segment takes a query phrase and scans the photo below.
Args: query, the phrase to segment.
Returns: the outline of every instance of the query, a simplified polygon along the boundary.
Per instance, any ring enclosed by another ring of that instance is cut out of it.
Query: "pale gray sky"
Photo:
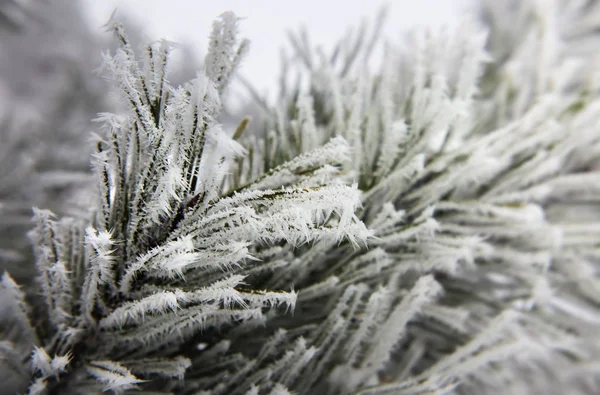
[[[250,54],[243,64],[241,72],[261,91],[274,85],[279,69],[279,50],[286,42],[286,29],[296,29],[303,24],[307,27],[314,44],[329,47],[343,34],[349,25],[356,25],[363,16],[374,17],[378,9],[384,4],[388,4],[389,10],[386,33],[390,35],[398,35],[403,31],[414,26],[452,24],[457,23],[458,17],[470,0],[397,0],[393,1],[341,0],[195,0],[82,0],[89,13],[93,29],[99,29],[108,19],[113,9],[132,16],[146,29],[150,39],[164,38],[178,42],[189,42],[199,51],[205,48],[212,21],[225,10],[232,10],[238,15],[246,18],[240,25],[241,33],[252,41]]]

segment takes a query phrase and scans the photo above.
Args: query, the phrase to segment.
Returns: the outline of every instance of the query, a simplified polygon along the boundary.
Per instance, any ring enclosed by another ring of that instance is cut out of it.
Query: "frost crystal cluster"
[[[251,133],[244,118],[234,132],[219,125],[222,98],[249,45],[237,37],[237,16],[227,11],[213,24],[204,73],[182,87],[171,87],[165,77],[170,48],[167,42],[152,43],[137,59],[120,25],[112,26],[121,48],[104,60],[107,69],[119,83],[128,108],[120,114],[102,114],[93,163],[97,188],[89,219],[57,218],[47,210],[35,209],[35,229],[29,233],[35,250],[39,292],[28,298],[5,272],[0,287],[2,313],[0,363],[29,394],[97,393],[258,394],[368,394],[595,393],[600,390],[599,236],[600,80],[589,46],[600,24],[600,2],[483,1],[480,22],[465,23],[455,30],[417,30],[400,45],[379,37],[380,19],[372,30],[365,25],[347,35],[330,54],[312,48],[306,34],[291,35],[293,56],[285,58],[277,104],[273,107],[256,97],[264,110],[256,133]],[[368,63],[379,43],[383,60],[375,71]]]

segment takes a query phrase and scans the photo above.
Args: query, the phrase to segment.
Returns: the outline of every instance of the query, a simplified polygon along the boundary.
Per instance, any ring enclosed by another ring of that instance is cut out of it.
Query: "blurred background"
[[[279,50],[287,44],[287,33],[289,29],[296,30],[301,26],[306,27],[314,44],[330,48],[353,25],[357,25],[364,17],[372,19],[383,6],[387,6],[387,19],[385,27],[385,34],[392,37],[415,26],[424,25],[450,25],[458,22],[458,17],[467,6],[468,0],[396,0],[392,1],[342,0],[305,0],[301,1],[255,0],[223,0],[219,1],[201,0],[103,0],[82,0],[91,31],[100,32],[99,27],[105,23],[113,10],[117,9],[117,15],[126,16],[150,39],[165,38],[172,41],[187,44],[194,53],[199,54],[204,49],[211,24],[215,17],[229,9],[245,19],[240,25],[241,34],[251,40],[251,52],[243,64],[242,73],[260,92],[271,91],[276,83],[276,77],[279,70]]]

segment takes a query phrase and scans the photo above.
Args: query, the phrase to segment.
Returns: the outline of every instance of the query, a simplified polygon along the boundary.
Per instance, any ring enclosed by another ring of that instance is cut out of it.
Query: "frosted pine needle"
[[[480,10],[488,27],[471,21],[454,30],[416,30],[402,47],[381,38],[379,25],[370,30],[364,25],[341,41],[331,55],[312,48],[307,33],[291,34],[295,62],[287,62],[284,71],[309,82],[289,87],[283,75],[280,99],[272,108],[261,99],[265,112],[263,134],[235,133],[219,125],[222,97],[249,45],[237,36],[238,17],[227,11],[213,25],[204,73],[183,87],[170,87],[166,74],[170,48],[165,42],[149,45],[140,63],[120,25],[112,27],[122,47],[106,59],[107,69],[119,83],[127,105],[120,116],[103,113],[93,162],[97,186],[90,221],[57,218],[49,211],[35,210],[34,244],[41,301],[33,330],[24,296],[5,273],[0,290],[15,324],[28,330],[29,393],[91,393],[101,391],[217,394],[490,393],[598,393],[600,346],[595,336],[599,319],[597,170],[600,157],[598,79],[594,67],[585,67],[591,48],[584,43],[600,26],[596,4],[525,1],[515,5],[484,1]],[[2,326],[2,355],[13,355],[19,337]],[[385,45],[380,69],[365,66],[378,42]]]

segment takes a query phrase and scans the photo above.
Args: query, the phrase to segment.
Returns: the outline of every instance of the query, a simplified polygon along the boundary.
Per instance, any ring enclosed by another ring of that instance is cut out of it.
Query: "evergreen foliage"
[[[121,47],[104,61],[107,70],[120,85],[127,112],[100,115],[103,129],[97,136],[93,165],[97,188],[89,219],[57,217],[49,211],[35,208],[35,227],[30,234],[35,252],[41,301],[32,315],[24,294],[6,272],[0,285],[0,305],[9,319],[3,322],[0,361],[10,361],[15,376],[29,382],[29,394],[115,392],[205,394],[358,394],[495,393],[594,393],[600,389],[598,365],[600,345],[595,334],[599,323],[600,283],[598,277],[598,210],[600,137],[597,73],[572,46],[561,46],[564,34],[576,35],[567,23],[597,7],[582,1],[570,6],[538,1],[496,3],[490,0],[481,9],[490,34],[474,21],[451,31],[416,30],[401,47],[380,37],[381,15],[370,31],[365,24],[341,41],[331,54],[312,49],[306,34],[290,35],[294,54],[284,67],[277,106],[263,103],[264,123],[261,136],[246,133],[247,118],[233,131],[225,132],[219,123],[222,97],[249,46],[237,36],[238,17],[226,11],[213,25],[204,72],[182,87],[172,87],[165,78],[171,45],[165,41],[147,45],[139,62],[120,24],[111,25]],[[527,40],[502,47],[509,17],[516,15]],[[382,64],[374,71],[368,64],[376,44],[382,42]],[[588,38],[596,26],[592,21],[582,35]]]

